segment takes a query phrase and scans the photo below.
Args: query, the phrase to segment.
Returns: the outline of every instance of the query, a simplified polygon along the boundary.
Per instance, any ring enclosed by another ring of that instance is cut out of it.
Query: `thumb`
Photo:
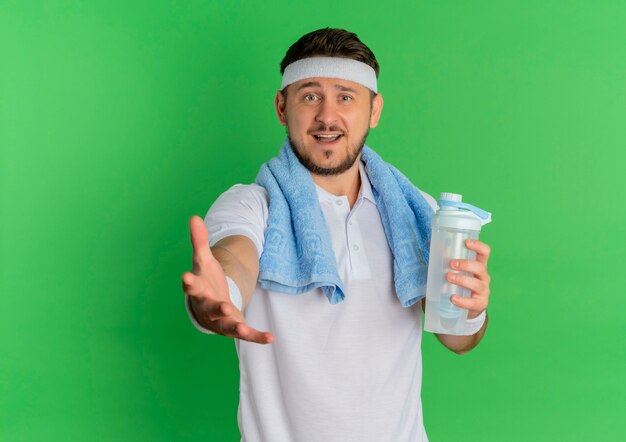
[[[190,237],[193,249],[193,260],[195,264],[210,259],[212,255],[209,245],[208,238],[208,231],[201,217],[193,215],[189,221]]]

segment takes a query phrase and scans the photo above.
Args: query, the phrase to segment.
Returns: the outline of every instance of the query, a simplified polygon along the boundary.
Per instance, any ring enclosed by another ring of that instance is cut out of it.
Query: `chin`
[[[350,169],[354,164],[362,151],[364,140],[355,152],[346,152],[346,146],[350,146],[347,138],[343,135],[336,143],[326,146],[313,140],[312,143],[301,143],[289,137],[294,153],[301,163],[311,172],[318,175],[327,176],[338,175],[343,173]]]

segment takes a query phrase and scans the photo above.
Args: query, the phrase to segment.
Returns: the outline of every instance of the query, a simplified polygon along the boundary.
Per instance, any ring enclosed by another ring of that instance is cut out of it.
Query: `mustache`
[[[322,124],[317,126],[313,129],[309,131],[309,133],[314,132],[338,132],[345,135],[345,131],[337,126],[329,126]]]

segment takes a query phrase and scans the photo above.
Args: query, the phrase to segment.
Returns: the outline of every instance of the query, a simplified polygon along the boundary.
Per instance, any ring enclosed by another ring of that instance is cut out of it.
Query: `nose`
[[[319,106],[317,115],[315,120],[327,126],[333,126],[338,120],[338,116],[336,106],[331,100],[322,100]]]

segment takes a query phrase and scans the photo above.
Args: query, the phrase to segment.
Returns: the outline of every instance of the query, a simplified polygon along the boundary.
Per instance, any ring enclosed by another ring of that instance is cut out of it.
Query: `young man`
[[[240,391],[239,424],[243,439],[250,442],[365,441],[427,441],[421,409],[421,331],[430,219],[437,205],[433,198],[417,189],[364,145],[369,129],[377,126],[384,104],[376,84],[379,68],[373,53],[352,33],[337,29],[321,29],[301,37],[287,52],[281,64],[283,83],[275,98],[276,114],[289,133],[279,156],[262,167],[255,184],[234,186],[218,198],[204,220],[194,216],[190,222],[194,269],[182,276],[191,321],[202,331],[234,337],[240,361]],[[477,253],[476,261],[460,260],[450,265],[473,276],[449,273],[449,281],[472,290],[471,298],[452,297],[453,304],[469,310],[465,336],[437,335],[442,344],[460,354],[476,346],[485,332],[490,279],[487,269],[490,248],[476,240],[465,245]]]

